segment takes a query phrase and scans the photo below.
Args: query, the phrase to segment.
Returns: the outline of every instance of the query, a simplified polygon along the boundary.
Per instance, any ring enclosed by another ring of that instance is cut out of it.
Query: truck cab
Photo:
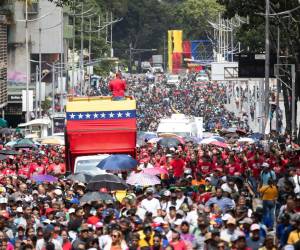
[[[74,171],[75,162],[77,157],[102,154],[127,154],[135,156],[136,138],[137,127],[136,124],[136,100],[132,97],[126,97],[125,100],[119,101],[112,101],[111,97],[105,97],[100,96],[96,97],[69,97],[66,107],[66,131],[65,135],[66,141],[66,159],[69,170]]]

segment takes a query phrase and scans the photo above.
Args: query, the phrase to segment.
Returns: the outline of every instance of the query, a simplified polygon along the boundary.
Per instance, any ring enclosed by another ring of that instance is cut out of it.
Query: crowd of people
[[[129,186],[125,191],[102,189],[98,191],[111,197],[110,199],[82,202],[82,197],[91,191],[86,183],[69,178],[64,162],[65,152],[64,147],[43,145],[35,148],[14,150],[3,144],[3,150],[13,150],[0,161],[1,178],[0,191],[0,249],[75,250],[95,249],[108,250],[263,250],[288,249],[300,249],[300,151],[295,150],[290,141],[266,142],[258,140],[251,144],[245,143],[224,147],[207,144],[201,144],[186,138],[186,142],[173,147],[164,147],[146,140],[137,149],[138,166],[133,172],[142,172],[148,168],[164,169],[167,174],[158,175],[161,184],[142,186]],[[165,86],[136,79],[128,84],[128,92],[136,96],[139,109],[139,126],[141,130],[152,131],[156,129],[158,120],[176,111],[195,116],[203,116],[210,131],[230,127],[235,119],[234,115],[225,109],[226,95],[224,87],[211,84],[201,88],[192,86],[192,81],[179,87]],[[36,181],[33,177],[37,174],[46,174],[56,176],[58,181]],[[124,177],[131,173],[118,173]]]

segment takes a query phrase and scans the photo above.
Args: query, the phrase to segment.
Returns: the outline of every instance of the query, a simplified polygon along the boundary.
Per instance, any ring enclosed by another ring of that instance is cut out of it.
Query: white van
[[[158,134],[165,133],[171,133],[184,137],[195,137],[202,138],[203,128],[203,118],[201,117],[188,117],[183,114],[173,114],[170,118],[164,119],[161,120],[158,126],[157,132]]]
[[[101,161],[111,155],[107,154],[101,154],[99,155],[81,156],[76,158],[74,166],[74,174],[79,173],[83,173],[94,176],[95,175],[99,175],[108,173],[104,170],[102,170],[96,166],[101,162]]]

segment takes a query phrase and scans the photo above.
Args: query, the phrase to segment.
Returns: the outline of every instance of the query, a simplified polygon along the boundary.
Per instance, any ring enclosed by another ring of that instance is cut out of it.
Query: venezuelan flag
[[[77,153],[83,154],[88,151],[89,154],[94,153],[102,153],[98,151],[113,153],[111,149],[115,148],[117,152],[127,152],[131,148],[136,146],[136,101],[132,98],[127,98],[123,101],[113,101],[108,97],[94,97],[92,98],[70,98],[66,107],[66,112],[67,122],[66,127],[70,150]]]

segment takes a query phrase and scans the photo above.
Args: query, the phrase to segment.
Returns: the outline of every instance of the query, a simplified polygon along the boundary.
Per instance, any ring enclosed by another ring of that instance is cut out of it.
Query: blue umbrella
[[[158,138],[157,134],[154,132],[146,132],[144,135],[144,140],[149,140],[154,138]]]
[[[127,171],[132,169],[136,167],[138,163],[137,162],[137,161],[130,156],[128,155],[119,154],[115,154],[108,157],[101,161],[97,166],[99,168],[103,170],[105,170],[113,172],[118,172]]]
[[[249,138],[251,138],[255,140],[262,140],[264,137],[264,135],[260,133],[254,133],[250,135]]]

